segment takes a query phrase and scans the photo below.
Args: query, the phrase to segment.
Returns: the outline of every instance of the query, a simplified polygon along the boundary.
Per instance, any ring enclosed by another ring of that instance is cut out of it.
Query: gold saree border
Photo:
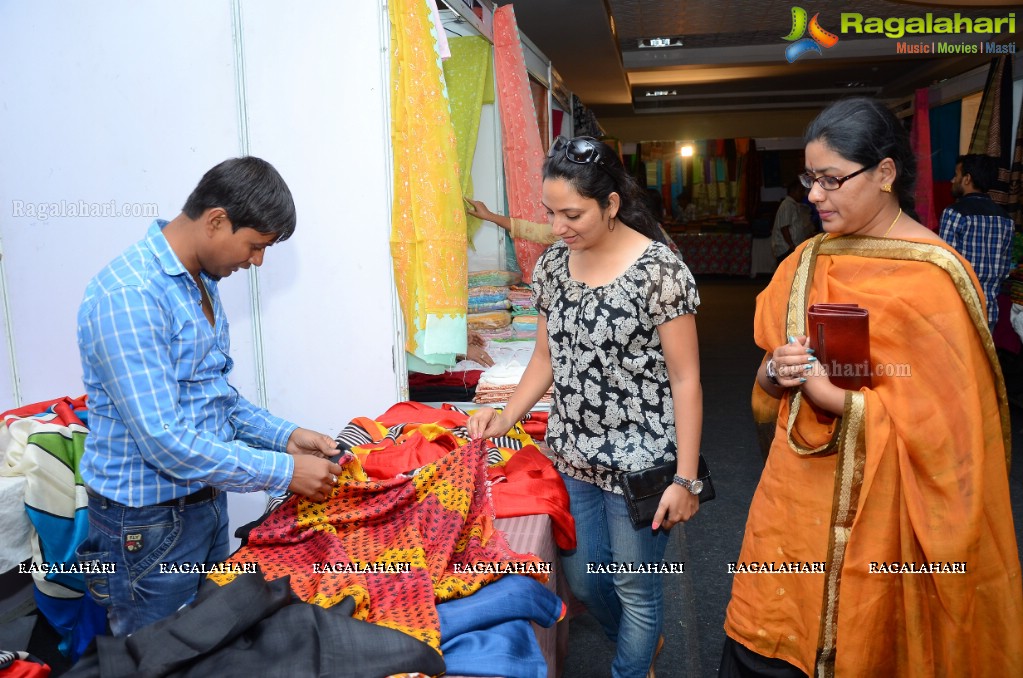
[[[939,267],[948,274],[965,304],[980,338],[993,373],[999,406],[1000,420],[1004,441],[1007,469],[1011,463],[1011,427],[1009,409],[1004,379],[991,334],[987,327],[987,321],[980,295],[963,264],[953,252],[939,245],[907,240],[877,238],[868,236],[845,236],[823,240],[819,249],[819,254],[861,256],[930,263]]]
[[[861,392],[847,391],[843,411],[841,427],[838,434],[838,451],[831,522],[820,627],[814,677],[833,678],[835,667],[837,640],[839,590],[846,549],[851,535],[852,526],[857,512],[866,459],[865,436],[865,395]]]
[[[803,249],[798,266],[794,275],[787,308],[786,331],[788,336],[805,336],[809,288],[814,276],[818,252],[828,236],[820,233]],[[789,414],[787,424],[787,441],[791,450],[801,456],[828,455],[835,449],[841,428],[837,428],[831,439],[826,443],[813,449],[802,446],[793,439],[792,433],[803,399],[802,391],[798,389],[789,389]]]
[[[866,459],[865,435],[866,421],[866,398],[862,392],[847,391],[840,426],[830,442],[812,450],[804,448],[793,441],[791,433],[802,399],[802,393],[796,389],[790,396],[788,427],[789,446],[802,456],[824,454],[837,447],[837,460],[825,580],[822,602],[817,652],[813,675],[817,678],[834,678],[837,649],[838,611],[842,568],[858,506]],[[949,250],[939,245],[915,241],[858,236],[831,237],[823,233],[803,250],[790,292],[786,323],[789,336],[804,335],[808,297],[818,254],[857,256],[928,263],[937,266],[949,276],[966,307],[980,338],[995,378],[1007,464],[1011,462],[1011,431],[1005,385],[979,293],[961,261]]]

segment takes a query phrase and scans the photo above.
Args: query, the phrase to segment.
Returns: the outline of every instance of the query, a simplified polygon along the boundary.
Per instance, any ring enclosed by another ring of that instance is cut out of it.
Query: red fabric
[[[552,128],[555,136],[561,135],[562,124],[564,116],[564,112],[559,109],[552,109]]]
[[[496,517],[503,518],[545,513],[550,516],[553,524],[555,541],[560,548],[570,550],[576,547],[575,522],[569,511],[569,497],[563,481],[551,461],[535,447],[528,446],[516,452],[502,467],[489,467],[488,472]]]
[[[478,383],[483,370],[464,370],[462,371],[444,372],[440,374],[429,374],[413,372],[409,372],[408,378],[409,386],[421,388],[432,387],[464,387],[468,388],[475,387]]]
[[[467,416],[447,407],[435,408],[415,401],[404,401],[394,405],[375,419],[378,423],[388,427],[406,423],[435,423],[449,429],[465,426],[468,420]]]
[[[415,478],[394,478],[379,481],[365,480],[357,460],[346,462],[331,496],[325,502],[311,502],[295,494],[267,517],[265,521],[251,532],[247,543],[226,561],[234,564],[257,563],[268,581],[290,575],[290,587],[302,600],[329,608],[350,595],[357,599],[354,617],[401,631],[439,648],[441,641],[435,603],[467,596],[503,575],[500,571],[467,571],[467,565],[478,563],[538,565],[537,557],[512,552],[503,534],[493,528],[493,508],[486,484],[486,452],[479,441],[455,449],[436,464],[423,468]],[[350,563],[407,565],[407,570],[394,572],[355,572],[333,565]],[[233,579],[237,572],[213,573],[209,578],[221,585]],[[529,575],[546,582],[546,575],[538,571]]]
[[[29,404],[21,407],[9,410],[0,414],[0,420],[10,415],[19,418],[31,417],[44,412],[51,408],[60,416],[61,421],[83,424],[76,413],[87,411],[87,397],[83,395],[76,398],[66,396],[52,400]]]
[[[7,669],[0,670],[0,678],[46,678],[50,676],[51,670],[49,666],[45,664],[41,664],[26,660],[16,659],[12,663]]]
[[[915,199],[916,208],[920,223],[933,231],[938,232],[939,222],[935,215],[933,207],[933,187],[929,114],[929,89],[921,88],[916,91],[915,98],[915,112],[912,125],[911,144],[918,163]]]
[[[951,188],[952,185],[950,180],[935,180],[932,182],[933,198],[933,207],[936,215],[938,215],[939,225],[940,227],[940,215],[944,210],[955,202]]]
[[[389,479],[435,462],[457,448],[460,443],[450,432],[429,440],[418,429],[397,443],[390,439],[382,440],[378,446],[364,445],[359,447],[366,449],[371,449],[371,453],[361,458],[362,465],[368,476],[375,479]]]
[[[542,442],[545,438],[549,414],[548,412],[529,412],[521,422],[524,429],[533,439]]]

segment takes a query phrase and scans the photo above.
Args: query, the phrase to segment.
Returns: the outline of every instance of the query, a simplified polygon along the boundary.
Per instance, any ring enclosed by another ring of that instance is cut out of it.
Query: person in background
[[[696,204],[692,202],[689,190],[684,190],[677,195],[675,207],[673,214],[676,223],[683,224],[687,224],[696,220],[697,214]]]
[[[296,426],[247,401],[227,380],[234,364],[229,355],[230,330],[218,290],[219,281],[239,270],[261,265],[267,248],[291,237],[296,225],[295,205],[286,183],[268,162],[251,156],[223,161],[205,174],[173,221],[155,220],[144,238],[111,262],[88,284],[78,314],[78,340],[89,407],[89,428],[80,472],[88,493],[89,532],[77,551],[79,562],[111,564],[111,572],[85,574],[89,594],[105,610],[114,635],[126,635],[171,614],[194,598],[201,580],[200,567],[222,562],[230,554],[226,491],[289,491],[320,502],[330,494],[342,468],[326,458],[337,453],[332,437]],[[162,564],[181,564],[180,572],[161,572]]]
[[[782,201],[776,214],[772,230],[772,251],[776,258],[780,262],[792,253],[798,245],[813,234],[813,226],[811,221],[809,205],[803,204],[807,192],[799,180],[795,179],[788,185],[786,197]]]
[[[560,238],[555,235],[550,223],[537,223],[509,217],[492,212],[482,201],[466,199],[464,199],[467,204],[466,211],[469,215],[494,223],[509,233],[511,237],[523,239],[548,245],[558,242]],[[674,253],[681,258],[681,253],[677,245],[658,221],[656,239],[666,245]],[[644,204],[649,208],[649,201]],[[652,210],[650,216],[655,216]]]
[[[997,295],[1012,266],[1011,252],[1014,224],[1007,212],[986,194],[996,179],[997,161],[991,156],[975,154],[958,156],[952,184],[952,194],[958,200],[943,211],[940,221],[939,235],[970,262],[981,284],[986,301],[988,327],[993,332],[999,313]]]
[[[647,187],[646,194],[648,207],[659,223],[663,223],[666,218],[666,211],[664,207],[664,201],[661,193],[657,188]]]
[[[556,242],[560,239],[554,234],[549,224],[531,222],[498,214],[491,211],[483,201],[466,199],[466,212],[470,215],[494,223],[509,233],[513,237],[549,245]]]
[[[663,640],[663,591],[659,575],[589,572],[594,563],[661,563],[671,526],[692,519],[700,506],[688,483],[696,478],[702,425],[702,396],[695,314],[699,299],[693,278],[683,262],[660,241],[658,224],[646,207],[644,194],[610,147],[592,138],[557,138],[543,167],[543,197],[557,241],[540,256],[533,274],[534,300],[539,313],[536,347],[518,386],[503,411],[481,408],[471,416],[467,426],[473,438],[505,435],[553,385],[554,396],[546,438],[570,496],[570,509],[576,521],[578,548],[561,559],[570,587],[617,645],[611,673],[617,678],[653,676],[653,663]],[[637,528],[632,525],[621,487],[623,472],[645,469],[670,460],[677,460],[677,482],[664,490],[652,527]]]
[[[727,637],[718,676],[733,677],[1014,675],[1023,664],[1023,590],[1008,485],[1009,421],[1005,391],[983,312],[983,294],[963,257],[913,218],[916,160],[905,128],[892,112],[873,98],[852,98],[829,105],[809,126],[805,135],[805,172],[800,178],[820,212],[825,232],[797,247],[757,299],[753,338],[766,353],[754,379],[753,408],[758,423],[774,422],[775,436],[751,504],[725,622]],[[808,344],[806,313],[811,304],[858,304],[869,313],[870,382],[853,391],[835,384]]]

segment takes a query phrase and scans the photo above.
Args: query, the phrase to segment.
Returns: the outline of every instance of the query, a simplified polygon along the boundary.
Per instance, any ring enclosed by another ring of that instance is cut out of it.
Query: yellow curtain
[[[397,290],[407,332],[406,350],[429,364],[454,365],[455,355],[466,350],[467,267],[466,216],[463,207],[458,166],[458,152],[428,0],[390,0],[388,10],[391,27],[391,130],[394,160],[391,248]]]

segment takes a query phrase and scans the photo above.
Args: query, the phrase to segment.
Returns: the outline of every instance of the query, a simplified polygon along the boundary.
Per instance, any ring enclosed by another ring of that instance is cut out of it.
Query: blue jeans
[[[107,565],[106,572],[85,575],[86,588],[93,599],[106,610],[111,632],[118,636],[130,634],[142,627],[172,614],[182,606],[192,601],[204,576],[201,572],[169,572],[165,570],[195,569],[221,562],[229,556],[227,496],[222,492],[214,498],[188,505],[181,499],[174,506],[133,508],[90,494],[88,503],[89,533],[76,552],[79,562],[95,561]],[[168,568],[173,563],[179,567]]]
[[[644,678],[650,668],[663,624],[663,590],[661,574],[592,573],[598,563],[662,563],[668,540],[666,531],[633,527],[623,496],[605,491],[594,485],[562,475],[570,498],[570,510],[576,522],[577,550],[561,553],[561,563],[571,590],[599,622],[609,638],[618,644],[611,671],[614,678]]]

